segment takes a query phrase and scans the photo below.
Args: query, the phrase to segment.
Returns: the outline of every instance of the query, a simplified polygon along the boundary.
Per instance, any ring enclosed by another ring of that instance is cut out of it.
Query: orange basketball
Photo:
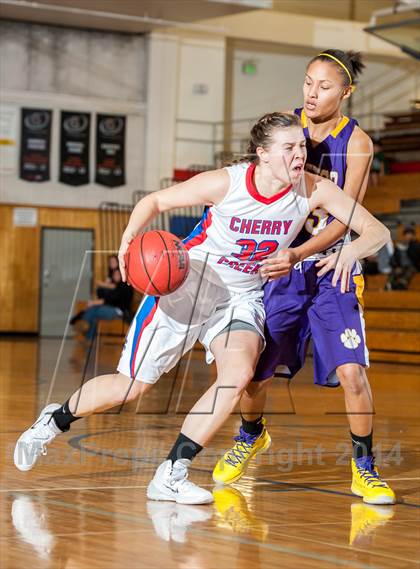
[[[130,244],[125,257],[127,281],[139,292],[154,296],[161,296],[169,294],[178,289],[185,280],[189,272],[190,264],[188,252],[182,241],[174,235],[165,231],[153,230],[137,235]]]

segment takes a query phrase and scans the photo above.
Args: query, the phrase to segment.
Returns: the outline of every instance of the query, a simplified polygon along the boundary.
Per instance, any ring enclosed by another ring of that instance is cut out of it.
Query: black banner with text
[[[89,183],[89,154],[90,132],[90,113],[73,112],[61,111],[61,134],[60,157],[60,169],[59,180],[63,183],[75,186],[79,186]]]
[[[51,134],[52,112],[51,110],[29,108],[22,108],[21,113],[21,133],[20,156],[20,178],[27,181],[34,182],[42,182],[50,180],[50,144]]]
[[[96,125],[96,170],[95,183],[110,187],[116,187],[125,184],[125,139],[126,117],[119,115],[98,114]]]

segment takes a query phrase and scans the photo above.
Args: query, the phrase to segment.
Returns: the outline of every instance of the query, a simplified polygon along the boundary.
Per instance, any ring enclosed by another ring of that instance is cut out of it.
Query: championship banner
[[[125,131],[126,117],[119,115],[112,115],[98,114],[96,125],[96,170],[95,183],[111,187],[116,187],[125,184]]]
[[[90,113],[84,113],[61,111],[61,119],[60,168],[59,181],[66,184],[77,186],[89,183],[89,154],[90,132]]]
[[[42,182],[50,180],[50,146],[52,115],[52,110],[28,108],[22,108],[21,113],[21,133],[20,156],[20,178],[27,181],[34,182]]]

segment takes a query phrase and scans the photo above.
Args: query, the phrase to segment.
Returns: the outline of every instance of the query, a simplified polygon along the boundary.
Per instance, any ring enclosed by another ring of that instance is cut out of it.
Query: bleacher
[[[417,151],[420,147],[420,109],[414,108],[405,112],[384,113],[385,121],[383,128],[378,132],[374,133],[375,139],[379,141],[386,155],[397,157],[398,163],[403,164],[407,153],[411,151]]]
[[[388,279],[388,274],[366,275],[365,308],[365,316],[368,346],[372,360],[400,363],[420,363],[420,273],[416,273],[410,280],[408,291],[396,291],[384,290]],[[369,187],[363,204],[375,215],[379,216],[390,228],[394,229],[394,238],[399,239],[403,230],[404,220],[414,221],[420,204],[420,172],[394,174],[380,177],[378,185]],[[420,225],[416,224],[416,237],[420,240]]]
[[[399,291],[372,290],[370,287],[364,294],[365,308],[365,316],[367,335],[367,342],[372,360],[400,363],[420,364],[420,295],[417,290]]]
[[[373,291],[384,291],[389,276],[386,274],[379,274],[375,275],[369,275],[365,277],[366,290]],[[420,273],[415,273],[410,280],[409,285],[409,291],[420,291]]]
[[[393,174],[380,177],[378,186],[369,186],[366,195],[364,202],[365,207],[372,213],[376,215],[383,214],[399,214],[403,202],[407,201],[420,200],[420,173],[405,173],[403,174]]]

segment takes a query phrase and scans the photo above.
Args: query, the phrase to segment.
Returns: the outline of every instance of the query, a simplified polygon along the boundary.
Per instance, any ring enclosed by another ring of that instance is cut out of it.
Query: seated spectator
[[[119,263],[117,255],[111,255],[108,259],[108,272],[107,277],[105,281],[99,281],[101,280],[96,281],[97,290],[98,292],[98,288],[115,288],[115,284],[112,279],[112,275],[115,270],[119,268]]]
[[[393,268],[388,280],[385,286],[385,290],[408,290],[409,280],[406,273],[402,268],[397,266]]]
[[[109,289],[115,289],[116,285],[112,277],[115,270],[119,268],[119,264],[117,255],[111,255],[108,259],[108,270],[106,279],[102,281],[97,279],[96,284],[96,297],[99,299],[106,299],[107,294]],[[72,326],[77,322],[82,319],[84,313],[84,309],[71,318],[70,323]]]
[[[420,253],[419,250],[419,243],[416,238],[415,227],[406,227],[403,232],[403,238],[399,241],[396,242],[394,255],[393,256],[393,262],[394,266],[397,266],[414,271],[419,270]]]
[[[102,297],[95,300],[89,301],[86,309],[75,316],[70,322],[73,326],[79,320],[83,320],[87,322],[89,326],[85,334],[86,339],[92,340],[95,336],[98,320],[108,320],[121,319],[130,320],[131,316],[130,311],[133,293],[133,289],[128,285],[122,281],[121,274],[118,268],[112,272],[112,281],[115,286],[112,288],[102,289]]]
[[[403,236],[402,240],[396,242],[393,256],[391,260],[392,271],[388,282],[386,288],[393,290],[403,290],[407,289],[411,278],[416,271],[420,269],[420,245],[416,238],[415,227],[406,227],[403,232]]]
[[[394,244],[391,238],[377,253],[377,264],[379,273],[384,274],[390,274],[392,269],[391,266],[391,261],[394,254]]]
[[[404,240],[407,246],[407,255],[412,265],[416,271],[420,271],[420,242],[417,240],[416,235],[415,226],[410,226],[412,227],[407,227],[404,231]]]

